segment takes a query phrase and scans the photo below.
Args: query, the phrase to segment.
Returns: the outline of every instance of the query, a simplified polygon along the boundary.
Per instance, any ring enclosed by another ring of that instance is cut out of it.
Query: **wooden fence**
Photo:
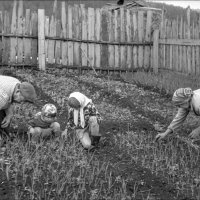
[[[79,69],[90,68],[110,70],[134,70],[140,68],[149,69],[153,67],[157,72],[158,64],[158,36],[159,18],[161,15],[161,10],[144,8],[126,9],[122,7],[112,10],[105,8],[85,8],[84,4],[71,6],[65,2],[61,2],[61,7],[57,7],[57,1],[54,2],[53,9],[53,14],[50,16],[45,16],[45,10],[38,9],[38,12],[31,12],[30,9],[23,10],[23,1],[18,1],[14,0],[12,14],[5,11],[0,13],[0,32],[2,40],[0,40],[0,62],[4,65],[22,65],[39,66],[40,69],[46,69],[46,66],[52,65],[56,67],[60,66],[69,67],[75,67]],[[55,11],[60,12],[60,19]]]
[[[198,22],[195,23],[190,21],[190,8],[188,7],[186,11],[187,16],[187,20],[185,22],[181,16],[175,20],[170,20],[165,18],[165,15],[163,11],[161,26],[160,27],[159,51],[159,66],[161,69],[165,69],[169,70],[176,71],[188,74],[193,74],[200,75],[200,15]]]
[[[158,68],[176,71],[191,74],[200,74],[200,20],[195,23],[190,21],[190,8],[187,9],[187,19],[185,22],[182,17],[175,20],[166,19],[164,11],[151,8],[138,8],[127,9],[121,6],[117,9],[103,8],[87,8],[82,4],[72,6],[63,1],[58,8],[57,1],[54,2],[51,16],[45,16],[45,10],[40,9],[36,12],[33,12],[29,9],[24,9],[23,1],[15,1],[13,3],[13,8],[12,13],[5,11],[0,11],[0,33],[1,37],[0,44],[0,63],[3,65],[11,65],[34,66],[44,70],[49,66],[58,67],[62,66],[67,68],[88,69],[88,68],[119,71],[132,71],[140,69],[144,69],[148,70],[153,68],[156,73]]]

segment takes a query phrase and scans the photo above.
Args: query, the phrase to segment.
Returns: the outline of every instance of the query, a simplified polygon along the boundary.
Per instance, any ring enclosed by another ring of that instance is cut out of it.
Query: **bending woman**
[[[156,135],[156,141],[164,139],[167,135],[172,133],[180,127],[186,119],[191,110],[192,111],[193,111],[196,116],[200,116],[200,89],[192,91],[192,89],[190,88],[179,88],[179,89],[175,91],[173,95],[172,100],[175,106],[178,107],[178,111],[175,117],[164,133],[160,133]],[[199,127],[195,129],[189,134],[189,137],[192,139],[196,139],[200,138],[200,127]]]

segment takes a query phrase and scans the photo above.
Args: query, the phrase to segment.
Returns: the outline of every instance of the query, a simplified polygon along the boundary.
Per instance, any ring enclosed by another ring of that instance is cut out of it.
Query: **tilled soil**
[[[110,171],[112,171],[112,176],[119,177],[129,180],[127,183],[127,194],[133,195],[135,191],[135,187],[137,184],[137,192],[134,199],[148,199],[148,195],[153,199],[167,200],[178,199],[193,199],[188,196],[179,193],[172,184],[168,184],[165,177],[155,175],[148,169],[135,162],[126,151],[126,149],[122,149],[114,143],[114,135],[119,132],[124,135],[128,131],[142,132],[144,134],[149,134],[156,135],[154,124],[157,122],[166,127],[170,121],[174,111],[171,107],[170,103],[170,99],[164,96],[150,90],[145,90],[136,86],[118,81],[112,80],[111,88],[103,86],[101,80],[98,83],[83,77],[81,78],[77,76],[66,75],[65,78],[67,78],[76,81],[77,84],[75,88],[84,93],[92,95],[96,106],[104,119],[100,127],[103,138],[99,148],[94,153],[95,158],[102,162],[110,162],[113,167]],[[35,78],[34,82],[39,99],[38,108],[46,103],[53,103],[58,107],[59,115],[58,120],[60,123],[63,130],[67,120],[67,107],[61,107],[59,103],[52,99],[52,95],[48,95],[41,86],[43,83],[41,80],[42,76],[46,80],[45,84],[52,84],[52,89],[60,84],[59,82],[53,83],[53,80],[48,79],[52,76],[58,77],[58,73],[50,72],[54,75],[49,74],[48,76],[38,74],[41,72],[33,72],[32,77]],[[5,171],[0,170],[0,200],[9,199],[13,199],[14,183],[6,179]],[[25,79],[28,73],[19,71],[15,74],[22,79]],[[117,189],[119,186],[116,182],[113,187]],[[188,130],[192,127],[191,126],[187,126]],[[112,88],[114,84],[117,88]]]

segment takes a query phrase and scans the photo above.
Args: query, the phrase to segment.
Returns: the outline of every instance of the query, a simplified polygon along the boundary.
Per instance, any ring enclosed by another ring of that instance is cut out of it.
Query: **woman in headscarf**
[[[102,120],[100,115],[94,105],[91,99],[90,99],[83,94],[79,92],[74,92],[70,94],[68,101],[69,108],[68,121],[65,131],[64,130],[63,135],[67,133],[68,129],[74,129],[78,139],[81,143],[85,149],[90,149],[98,145],[101,135],[99,131],[99,125],[101,121]]]
[[[195,115],[200,116],[200,89],[192,91],[192,89],[190,88],[180,88],[174,92],[172,99],[172,101],[177,108],[178,106],[178,111],[175,117],[164,133],[160,133],[156,135],[156,141],[158,141],[164,139],[167,135],[172,133],[176,130],[182,125],[190,111],[193,111]],[[196,139],[200,138],[200,127],[198,127],[189,134],[189,137],[192,139]]]

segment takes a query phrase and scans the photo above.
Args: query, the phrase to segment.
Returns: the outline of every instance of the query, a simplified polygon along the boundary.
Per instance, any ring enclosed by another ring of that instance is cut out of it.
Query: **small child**
[[[37,141],[41,138],[45,138],[49,136],[55,135],[56,136],[60,136],[61,131],[60,128],[60,124],[56,121],[57,119],[57,108],[52,104],[45,104],[42,108],[41,112],[36,113],[33,120],[29,121],[28,125],[29,125],[28,135],[33,141]]]
[[[68,119],[67,125],[65,130],[62,135],[66,134],[68,129],[74,129],[77,136],[77,137],[85,149],[91,149],[98,145],[101,135],[99,131],[99,125],[101,121],[102,120],[100,115],[92,102],[92,100],[87,97],[83,94],[79,92],[74,92],[70,94],[68,101],[69,108]]]

